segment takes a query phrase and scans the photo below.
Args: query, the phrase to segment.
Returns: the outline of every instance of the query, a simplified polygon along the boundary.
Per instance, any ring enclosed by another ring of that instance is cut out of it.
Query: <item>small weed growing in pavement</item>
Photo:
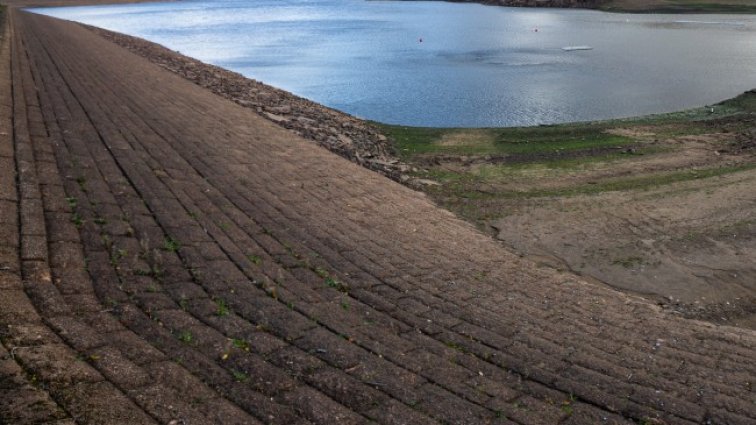
[[[124,249],[112,249],[111,252],[110,261],[113,266],[117,265],[119,261],[123,258],[127,256],[128,252]]]
[[[313,270],[318,276],[324,279],[329,278],[329,273],[324,269],[320,267],[315,267]]]
[[[107,220],[103,219],[105,218],[98,217],[94,219],[94,223],[98,224],[99,225],[103,225],[107,224]]]
[[[239,371],[235,370],[231,370],[234,378],[237,382],[243,382],[248,381],[249,377],[246,373]]]
[[[216,310],[216,315],[220,317],[222,317],[226,316],[230,313],[230,309],[228,307],[226,303],[223,299],[218,298],[215,301],[217,309]]]
[[[230,226],[229,225],[228,223],[222,222],[224,223],[219,223],[219,227],[223,230],[228,230]]]
[[[527,406],[522,402],[520,401],[514,401],[512,404],[515,409],[526,409]]]
[[[574,395],[570,394],[569,399],[562,402],[561,406],[561,410],[569,416],[573,415],[573,403],[575,399]]]
[[[86,179],[83,177],[81,176],[76,178],[76,181],[83,192],[87,192],[86,185]]]
[[[188,305],[188,301],[185,296],[182,295],[179,301],[179,305],[180,307],[183,311],[187,311]]]
[[[287,306],[290,310],[294,310],[294,306],[293,302],[289,302],[288,301]]]
[[[234,339],[233,338],[232,343],[234,347],[245,351],[250,351],[250,345],[246,340],[242,339]]]
[[[252,262],[252,263],[256,265],[260,265],[262,261],[260,257],[256,255],[252,254],[251,254],[247,256],[248,260]]]
[[[151,293],[156,293],[160,290],[158,288],[155,284],[151,284],[147,287],[147,291]]]
[[[72,209],[77,207],[78,203],[77,198],[73,197],[66,197],[65,199],[68,204]]]
[[[341,282],[334,278],[329,276],[324,279],[325,284],[330,287],[338,290],[342,292],[347,292],[347,289]]]
[[[612,264],[621,266],[629,269],[640,266],[640,265],[644,264],[644,258],[637,256],[630,256],[630,257],[615,259]]]
[[[466,350],[463,346],[459,344],[454,342],[449,341],[445,343],[446,346],[460,352],[466,352]]]
[[[349,310],[350,306],[348,302],[346,300],[342,300],[340,304],[343,310]]]
[[[78,212],[74,212],[71,217],[71,221],[77,228],[82,226],[84,222],[84,221],[81,216]]]
[[[193,342],[193,336],[191,332],[187,330],[183,330],[178,334],[178,338],[180,341],[188,344]]]
[[[164,242],[163,247],[166,251],[173,252],[177,252],[180,246],[180,243],[169,236],[165,238]]]
[[[150,267],[150,275],[154,278],[159,281],[161,281],[163,276],[163,269],[157,264],[154,265]]]

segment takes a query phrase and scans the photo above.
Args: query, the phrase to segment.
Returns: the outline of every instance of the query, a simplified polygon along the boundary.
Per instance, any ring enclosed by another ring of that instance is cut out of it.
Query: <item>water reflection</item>
[[[609,14],[591,11],[519,9],[438,2],[387,2],[352,0],[223,0],[51,9],[42,12],[147,38],[175,50],[224,67],[362,117],[393,123],[434,126],[478,126],[523,125],[616,117],[674,110],[719,101],[756,86],[756,16],[638,15]],[[591,50],[563,51],[565,46],[591,46]]]

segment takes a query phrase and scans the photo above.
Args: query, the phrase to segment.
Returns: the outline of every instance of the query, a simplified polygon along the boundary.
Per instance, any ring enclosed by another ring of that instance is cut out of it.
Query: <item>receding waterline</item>
[[[756,15],[677,16],[673,15],[627,15],[575,10],[505,8],[442,2],[386,2],[355,0],[220,0],[43,9],[34,11],[142,37],[201,60],[227,68],[326,105],[371,120],[408,125],[454,127],[515,126],[604,119],[670,111],[715,102],[756,87]]]

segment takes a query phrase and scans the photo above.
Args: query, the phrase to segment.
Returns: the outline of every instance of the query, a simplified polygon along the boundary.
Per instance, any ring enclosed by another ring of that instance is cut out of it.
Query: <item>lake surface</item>
[[[145,38],[201,60],[215,64],[360,117],[390,123],[424,126],[513,126],[613,118],[677,110],[717,102],[756,87],[756,15],[629,15],[577,10],[503,8],[460,3],[344,0],[221,0],[44,9],[34,9],[39,12]],[[567,46],[591,46],[591,50],[564,51]]]

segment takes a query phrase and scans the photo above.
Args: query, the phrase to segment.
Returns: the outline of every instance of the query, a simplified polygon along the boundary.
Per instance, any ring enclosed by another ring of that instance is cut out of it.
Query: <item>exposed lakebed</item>
[[[367,119],[406,125],[457,127],[511,126],[602,119],[670,111],[719,101],[756,87],[756,15],[628,15],[576,10],[520,9],[439,2],[387,2],[352,0],[267,0],[255,1],[227,0],[223,1],[195,1],[49,9],[36,9],[43,13],[142,37],[207,62],[227,68],[318,102]],[[577,46],[591,49],[568,49]]]

